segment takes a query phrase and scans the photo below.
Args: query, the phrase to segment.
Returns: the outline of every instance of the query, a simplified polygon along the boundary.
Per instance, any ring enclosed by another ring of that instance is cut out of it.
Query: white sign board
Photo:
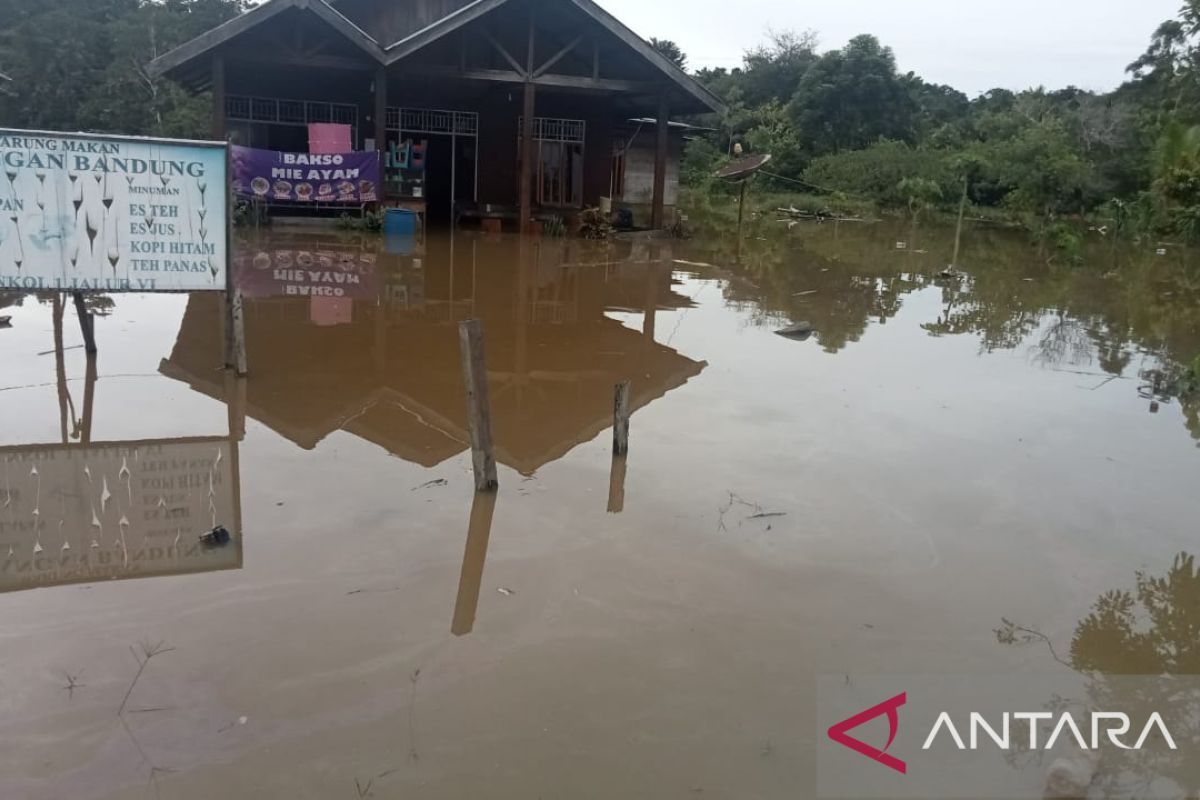
[[[217,143],[38,132],[0,129],[0,290],[136,292],[187,290],[222,290],[226,288],[228,194],[226,145]]]
[[[0,448],[0,593],[56,585],[234,569],[241,567],[240,498],[234,461],[236,444],[224,438],[81,445],[54,445]],[[231,541],[221,546],[206,547],[199,537],[219,525],[230,531]]]

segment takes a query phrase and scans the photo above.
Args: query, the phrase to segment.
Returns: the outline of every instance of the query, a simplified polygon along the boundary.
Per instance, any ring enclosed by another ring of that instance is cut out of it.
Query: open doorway
[[[388,121],[396,127],[390,129],[389,138],[395,137],[402,142],[408,140],[426,142],[423,189],[427,224],[440,226],[453,223],[459,210],[474,204],[476,196],[478,160],[477,155],[478,114],[470,112],[402,108],[389,110]]]

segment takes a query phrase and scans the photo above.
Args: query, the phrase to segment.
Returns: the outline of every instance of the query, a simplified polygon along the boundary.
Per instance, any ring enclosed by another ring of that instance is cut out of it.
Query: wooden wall
[[[471,0],[342,0],[336,3],[337,10],[356,24],[384,46],[390,45],[470,4]]]

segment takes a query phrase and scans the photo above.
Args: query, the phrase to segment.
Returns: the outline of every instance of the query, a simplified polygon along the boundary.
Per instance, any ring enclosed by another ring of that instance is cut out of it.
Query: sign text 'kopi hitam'
[[[0,290],[50,291],[144,291],[224,289],[227,252],[227,158],[225,145],[181,141],[0,130]]]

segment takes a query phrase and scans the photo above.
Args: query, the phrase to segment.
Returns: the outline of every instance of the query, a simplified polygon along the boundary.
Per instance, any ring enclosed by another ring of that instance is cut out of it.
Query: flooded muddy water
[[[49,297],[0,297],[13,328],[0,331],[0,797],[35,800],[133,798],[796,798],[816,795],[817,676],[1043,674],[1074,668],[1106,673],[1200,670],[1195,654],[1149,665],[1127,637],[1096,630],[1120,618],[1088,616],[1105,593],[1136,590],[1137,574],[1176,577],[1175,605],[1200,620],[1200,580],[1177,554],[1198,549],[1200,407],[1171,393],[1174,376],[1200,353],[1200,271],[1189,254],[1097,250],[1082,267],[1050,263],[1014,233],[969,231],[960,275],[937,277],[950,261],[952,234],[883,224],[806,226],[748,245],[736,260],[730,242],[574,242],[460,234],[407,243],[348,233],[269,232],[239,239],[236,278],[244,293],[249,379],[225,375],[220,294],[114,296],[96,323],[100,356],[88,363],[73,312]],[[457,323],[470,317],[483,321],[500,491],[475,496]],[[613,385],[631,380],[633,410],[628,458],[612,459]],[[222,525],[231,541],[202,544],[197,537]],[[775,333],[808,322],[809,338]]]

